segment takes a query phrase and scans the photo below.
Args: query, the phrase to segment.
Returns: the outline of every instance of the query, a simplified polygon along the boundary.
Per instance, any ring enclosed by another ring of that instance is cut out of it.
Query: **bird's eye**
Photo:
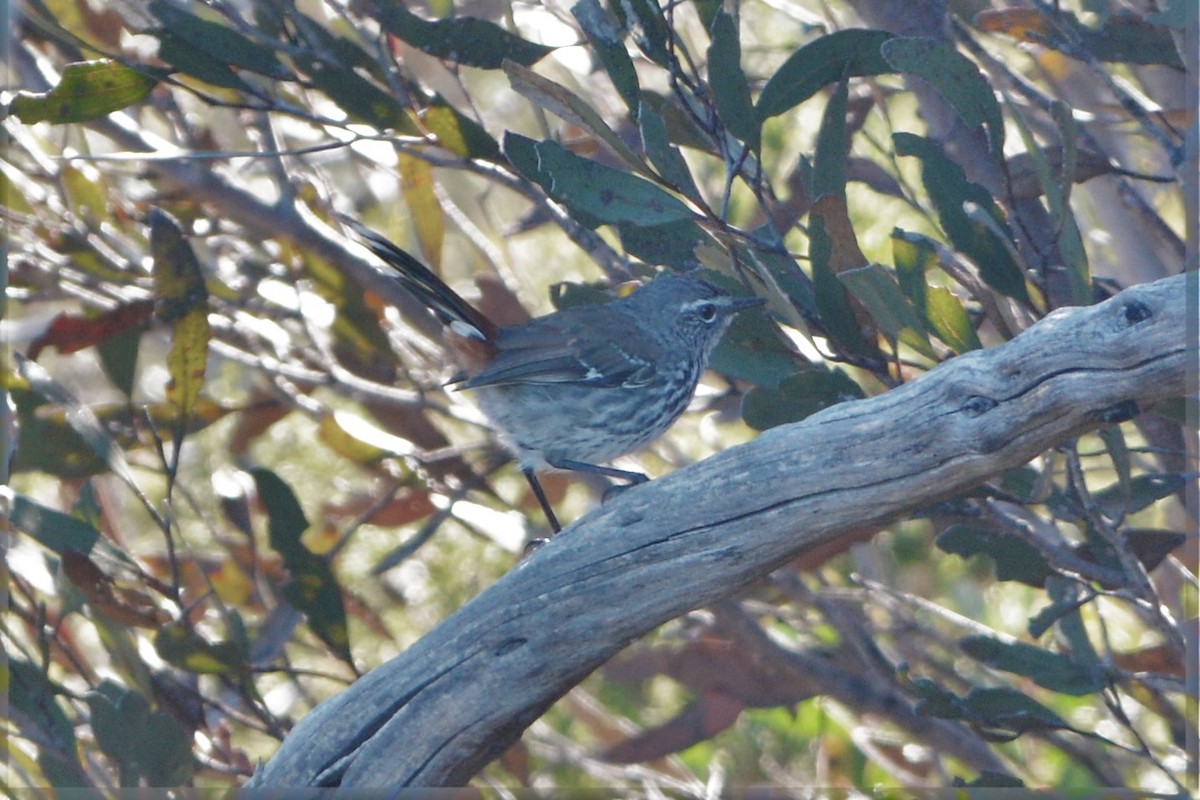
[[[700,319],[704,322],[709,323],[713,322],[717,319],[718,315],[717,307],[711,303],[704,303],[697,306],[696,311]]]

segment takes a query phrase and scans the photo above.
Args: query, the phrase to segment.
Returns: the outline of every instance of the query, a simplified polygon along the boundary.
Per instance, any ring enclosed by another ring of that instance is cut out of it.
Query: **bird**
[[[465,300],[420,260],[349,215],[337,215],[390,270],[391,274],[444,325],[446,343],[461,369],[448,383],[456,388],[472,390],[478,404],[516,460],[555,534],[562,528],[536,475],[545,471],[571,471],[601,475],[633,485],[649,480],[645,474],[613,467],[607,462],[648,445],[664,433],[687,408],[709,357],[737,313],[765,304],[765,298],[732,295],[710,282],[688,274],[663,274],[627,295],[601,304],[571,307],[512,326],[498,325]]]

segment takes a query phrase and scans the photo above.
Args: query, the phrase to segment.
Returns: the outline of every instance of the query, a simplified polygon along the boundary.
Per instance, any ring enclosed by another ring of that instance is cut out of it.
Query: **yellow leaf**
[[[252,582],[233,559],[225,559],[218,570],[209,577],[214,590],[222,601],[233,606],[242,606],[249,600],[253,587]]]
[[[398,151],[397,155],[403,193],[422,252],[427,262],[438,267],[441,261],[445,229],[444,212],[434,192],[434,177],[432,167],[427,162]]]

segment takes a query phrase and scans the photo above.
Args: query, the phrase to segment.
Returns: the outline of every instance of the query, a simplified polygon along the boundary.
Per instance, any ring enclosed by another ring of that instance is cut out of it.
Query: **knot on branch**
[[[1153,311],[1144,303],[1135,299],[1126,302],[1122,305],[1121,310],[1123,318],[1127,324],[1131,326],[1137,324],[1146,320],[1153,316]]]
[[[1140,409],[1138,403],[1133,400],[1127,400],[1099,410],[1095,416],[1098,421],[1105,424],[1113,424],[1127,421],[1132,419],[1140,413]]]
[[[527,639],[519,637],[515,637],[506,639],[494,648],[494,655],[498,656],[502,656],[522,647],[527,643]]]
[[[998,405],[998,401],[992,398],[980,395],[972,395],[961,405],[961,410],[969,417],[978,417],[993,409]]]

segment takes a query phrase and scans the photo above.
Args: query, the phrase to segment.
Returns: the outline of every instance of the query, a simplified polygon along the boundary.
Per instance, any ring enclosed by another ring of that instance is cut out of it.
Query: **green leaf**
[[[168,374],[167,399],[180,410],[180,424],[185,424],[194,411],[205,379],[208,345],[211,333],[208,318],[208,294],[198,260],[178,224],[170,215],[158,208],[152,208],[150,214],[150,244],[154,262],[152,271],[160,319],[171,325],[171,348],[167,357]]]
[[[179,623],[162,627],[157,633],[154,640],[156,652],[168,663],[192,673],[220,675],[235,680],[246,677],[249,666],[249,649],[244,641],[230,640],[210,642],[195,631]]]
[[[797,355],[784,344],[767,315],[760,313],[744,313],[736,316],[725,335],[709,359],[710,368],[733,379],[746,381],[759,387],[776,388],[805,364],[802,357]]]
[[[625,222],[648,227],[691,218],[693,214],[684,203],[646,180],[576,155],[554,141],[543,141],[533,145],[538,159],[538,170],[550,179],[549,193],[556,199],[574,209],[580,210],[603,223],[614,224]]]
[[[0,493],[0,506],[4,506],[4,514],[15,528],[24,532],[52,551],[60,554],[70,551],[86,554],[90,552],[100,535],[96,528],[77,518],[42,505],[25,495]]]
[[[104,463],[114,474],[140,495],[138,487],[122,450],[91,409],[81,403],[41,367],[18,353],[13,353],[19,373],[28,383],[31,389],[43,398],[61,407],[65,414],[66,423]],[[55,442],[38,443],[38,447],[55,447]]]
[[[91,726],[100,750],[118,763],[122,786],[138,786],[141,778],[150,786],[180,786],[190,780],[195,771],[196,763],[192,754],[192,733],[166,712],[152,710],[145,696],[128,690],[111,680],[105,680],[96,690],[87,694],[86,699],[90,710]]]
[[[420,87],[402,75],[387,72],[374,52],[374,43],[370,54],[357,40],[333,34],[327,27],[325,23],[303,13],[294,5],[287,8],[287,26],[295,28],[295,36],[300,46],[293,57],[300,64],[311,64],[314,60],[325,61],[343,69],[355,70],[372,79],[379,85],[391,86],[390,80],[399,81],[404,90],[414,97],[425,97]],[[283,30],[284,22],[280,16],[279,21],[274,27],[280,28],[276,36],[289,37],[290,33]],[[260,3],[255,6],[258,11],[267,12],[276,10]]]
[[[1097,431],[1097,434],[1104,444],[1105,449],[1108,453],[1117,477],[1117,482],[1127,502],[1131,494],[1130,481],[1132,477],[1132,468],[1131,457],[1123,430],[1120,425],[1109,425]]]
[[[943,689],[928,678],[913,678],[907,684],[919,698],[916,708],[918,714],[948,719],[960,719],[986,730],[995,738],[1011,739],[1027,731],[1051,729],[1069,729],[1067,723],[1054,712],[1018,691],[1006,687],[994,688],[974,688],[963,698]]]
[[[799,266],[794,258],[785,251],[757,248],[744,251],[744,255],[762,274],[769,275],[771,280],[776,284],[790,302],[796,306],[806,315],[811,317],[817,315],[816,297],[812,280]]]
[[[669,141],[676,145],[716,155],[717,151],[710,136],[699,127],[695,121],[681,107],[675,99],[653,91],[643,90],[640,97],[639,119],[646,110],[661,117]]]
[[[874,343],[865,337],[844,284],[836,278],[841,272],[866,265],[848,214],[845,191],[846,177],[847,134],[845,125],[848,91],[844,78],[833,93],[826,107],[818,134],[811,184],[812,206],[810,212],[810,253],[815,305],[822,326],[827,334],[850,351],[871,358],[879,355]]]
[[[554,48],[528,41],[486,20],[468,17],[429,21],[421,18],[407,10],[405,4],[388,0],[372,0],[371,5],[382,28],[412,46],[432,56],[464,65],[494,70],[507,60],[525,66],[530,66],[551,52]]]
[[[951,692],[944,689],[929,678],[921,677],[915,677],[908,680],[908,687],[919,699],[914,710],[920,715],[948,719],[957,719],[963,716],[958,696]]]
[[[931,345],[917,312],[901,291],[895,278],[889,270],[881,265],[872,264],[865,267],[844,271],[837,276],[866,309],[880,330],[892,339],[901,342],[930,359],[936,359],[936,354]]]
[[[612,293],[602,285],[597,284],[566,282],[551,284],[549,294],[551,302],[555,309],[560,310],[577,307],[602,304],[611,301],[613,297]]]
[[[842,371],[836,368],[830,370],[812,369],[798,372],[772,388],[759,386],[751,389],[743,398],[742,413],[745,422],[757,430],[765,430],[780,425],[798,421],[824,409],[848,400],[858,399],[864,396],[861,388]]]
[[[938,214],[940,223],[953,245],[971,258],[978,267],[983,280],[1001,293],[1028,303],[1029,299],[1022,272],[1003,241],[997,238],[994,229],[1001,231],[1012,241],[1012,235],[1001,212],[989,193],[982,186],[968,181],[961,167],[943,153],[940,147],[931,141],[908,133],[899,132],[892,135],[897,155],[918,157],[922,165],[922,179]],[[967,203],[972,203],[991,219],[991,227],[971,218],[963,207]]]
[[[17,407],[21,444],[17,449],[12,465],[12,472],[40,471],[63,478],[81,478],[107,471],[107,465],[69,424],[65,413],[49,414],[39,410],[51,411],[54,407],[37,394],[28,390],[14,388],[9,392]]]
[[[1142,510],[1154,503],[1179,491],[1186,483],[1184,476],[1178,473],[1163,473],[1134,476],[1124,485],[1120,481],[1092,494],[1092,498],[1105,516],[1111,519],[1119,519]]]
[[[825,86],[843,78],[891,73],[893,69],[879,50],[894,35],[885,31],[866,29],[846,29],[826,35],[804,46],[791,55],[767,82],[758,98],[757,107],[759,118],[765,119],[785,112],[806,100]]]
[[[312,83],[351,118],[378,129],[394,129],[406,133],[414,134],[420,132],[411,117],[408,109],[403,106],[390,94],[349,68],[330,65],[321,61],[311,60],[301,64],[311,79]]]
[[[1019,642],[1007,642],[987,635],[970,635],[959,640],[959,646],[967,655],[993,668],[1027,677],[1044,688],[1073,696],[1081,696],[1097,692],[1105,686],[1105,680],[1099,672],[1084,668],[1067,656],[1049,651],[1035,645]]]
[[[136,373],[137,360],[142,336],[144,330],[139,327],[126,330],[98,343],[97,350],[103,370],[109,379],[127,398],[132,395]]]
[[[712,25],[710,46],[708,50],[708,78],[720,119],[731,134],[743,142],[753,151],[758,152],[761,148],[761,122],[752,101],[747,79],[740,62],[741,52],[738,27],[732,16],[722,10],[716,16]]]
[[[621,0],[619,7],[623,13],[623,21],[632,34],[635,42],[645,55],[660,66],[669,67],[671,60],[668,45],[670,36],[669,29],[658,0]]]
[[[312,279],[312,286],[318,295],[336,308],[336,314],[332,328],[338,350],[343,356],[365,367],[369,363],[371,370],[385,369],[395,361],[387,335],[381,328],[379,313],[371,306],[363,285],[352,279],[338,266],[311,255],[306,255],[303,262],[306,274]]]
[[[923,314],[926,299],[927,273],[938,264],[937,252],[934,243],[925,237],[895,227],[891,235],[893,254],[893,260],[899,285],[904,293]]]
[[[427,130],[435,136],[441,146],[464,158],[474,158],[491,162],[498,162],[502,157],[499,144],[481,125],[458,111],[439,96],[435,96],[428,107],[421,113],[421,120]]]
[[[841,271],[862,266],[864,259],[858,245],[842,198],[827,194],[814,204],[810,218],[810,254],[815,305],[818,317],[824,332],[843,347],[866,358],[879,358],[879,352],[874,343],[865,337],[851,304],[847,288],[836,276]]]
[[[566,88],[514,62],[506,62],[502,67],[513,89],[539,107],[551,112],[562,119],[591,133],[610,148],[613,152],[635,170],[646,171],[642,161],[585,101]]]
[[[846,174],[846,161],[849,148],[846,127],[846,118],[848,102],[848,82],[842,78],[831,96],[823,114],[815,148],[810,195],[814,202],[825,196],[833,196],[845,200]]]
[[[580,0],[571,8],[571,12],[579,24],[591,46],[592,52],[596,55],[632,114],[641,120],[639,84],[635,67],[625,47],[621,31],[597,0]]]
[[[1104,665],[1094,646],[1080,610],[1083,604],[1090,601],[1093,595],[1072,578],[1056,575],[1048,578],[1045,585],[1046,591],[1052,602],[1051,608],[1055,609],[1054,622],[1058,627],[1060,635],[1058,639],[1076,664],[1085,669],[1103,675]],[[1037,618],[1047,616],[1043,611],[1027,623],[1032,636]]]
[[[1049,294],[1060,303],[1075,305],[1090,305],[1093,299],[1091,276],[1085,249],[1069,200],[1076,166],[1075,129],[1069,108],[1060,103],[1055,106],[1055,118],[1064,141],[1061,175],[1056,174],[1045,151],[1040,147],[1019,108],[1014,104],[1005,100],[1035,171],[1057,232],[1058,251],[1063,260],[1062,266],[1050,264],[1046,270],[1065,271],[1066,291],[1053,289],[1064,282],[1059,275],[1053,273],[1046,275]]]
[[[925,314],[924,320],[929,330],[957,354],[981,348],[982,344],[979,339],[962,302],[953,292],[944,287],[929,286],[926,291]]]
[[[1039,551],[1019,537],[1001,532],[989,527],[965,523],[956,523],[946,528],[935,539],[936,546],[945,552],[968,558],[977,555],[985,555],[991,558],[995,565],[996,579],[1002,581],[1015,580],[1040,589],[1051,572],[1050,567]]]
[[[35,214],[34,207],[24,192],[19,189],[19,185],[26,185],[22,178],[15,181],[7,172],[0,172],[0,204],[11,210],[23,215],[31,216]]]
[[[1190,540],[1187,534],[1177,531],[1140,528],[1125,531],[1126,542],[1129,548],[1148,571],[1155,569],[1167,556]]]
[[[692,199],[700,199],[700,194],[689,168],[680,151],[670,143],[664,119],[648,102],[644,101],[638,107],[638,123],[644,152],[666,182],[671,188]]]
[[[960,702],[965,716],[973,722],[986,726],[995,734],[1013,737],[1027,731],[1054,729],[1069,729],[1069,724],[1048,708],[1016,690],[1005,687],[993,688],[974,688]]]
[[[29,721],[35,724],[42,735],[57,748],[74,755],[76,744],[74,729],[55,699],[60,689],[50,681],[45,673],[35,665],[23,660],[10,657],[6,652],[5,665],[7,669],[6,696],[16,710],[21,711]]]
[[[298,610],[305,614],[309,627],[340,659],[352,665],[349,638],[341,592],[328,561],[307,549],[300,538],[310,525],[294,493],[288,485],[272,471],[259,468],[251,471],[259,496],[268,516],[268,537],[271,546],[282,558],[292,578],[282,589],[283,596]]]
[[[1088,27],[1077,21],[1073,15],[1063,14],[1072,24],[1073,32],[1079,36],[1080,43],[1084,49],[1101,61],[1134,64],[1161,64],[1181,70],[1185,68],[1174,40],[1166,29],[1143,19],[1141,14],[1131,13],[1119,13],[1112,16],[1097,30]],[[1192,3],[1191,20],[1195,20],[1195,5]],[[1071,46],[1066,53],[1073,54],[1077,48]],[[1177,5],[1189,5],[1177,1]]]
[[[69,164],[61,170],[59,179],[62,184],[68,203],[74,212],[85,219],[102,220],[107,218],[110,204],[108,198],[109,188],[103,174],[84,170]]]
[[[188,75],[212,86],[243,92],[252,92],[252,87],[234,72],[224,61],[176,36],[168,30],[155,30],[148,32],[159,40],[158,58],[172,67],[172,71]]]
[[[712,242],[711,237],[692,220],[686,219],[658,225],[649,226],[626,222],[619,223],[617,227],[622,246],[626,252],[637,257],[646,263],[679,267],[696,263],[695,249],[702,244]]]
[[[278,475],[268,469],[256,468],[250,472],[256,484],[260,500],[266,511],[269,523],[268,531],[270,547],[281,555],[286,563],[292,560],[300,560],[311,554],[301,542],[301,537],[308,528],[309,523],[293,491]]]
[[[57,124],[88,121],[100,118],[145,99],[158,83],[158,78],[144,70],[136,70],[128,66],[106,59],[72,63],[65,67],[58,85],[48,92],[37,94],[20,90],[10,103],[9,112],[26,124],[46,121]]]
[[[955,109],[968,127],[983,126],[987,129],[990,150],[997,160],[1003,157],[1004,125],[1000,109],[991,86],[973,62],[943,41],[931,38],[904,38],[898,37],[881,44],[881,52],[885,60],[897,70],[919,76],[934,86]]]
[[[539,184],[548,195],[552,195],[553,180],[551,174],[543,168],[537,149],[539,142],[511,131],[505,131],[503,146],[505,156],[511,165],[525,177]],[[576,207],[573,211],[573,217],[582,224],[594,230],[606,222]]]
[[[1183,30],[1195,26],[1200,15],[1200,6],[1187,0],[1168,0],[1165,10],[1145,14],[1145,21],[1153,25],[1159,25],[1178,30]]]
[[[927,272],[939,262],[933,242],[924,237],[895,228],[892,234],[893,256],[897,280],[901,290],[912,303],[925,324],[926,329],[949,346],[957,355],[982,346],[961,300],[950,289],[930,284],[927,279]]]
[[[226,65],[241,68],[267,76],[276,80],[291,80],[295,77],[283,64],[273,50],[248,38],[230,27],[215,21],[204,19],[178,6],[162,0],[155,0],[149,4],[149,10],[163,25],[170,35]]]
[[[55,699],[59,690],[38,667],[26,661],[10,657],[8,653],[3,653],[7,676],[6,697],[13,710],[18,711],[35,730],[27,731],[24,738],[49,744],[40,748],[37,761],[47,779],[56,787],[91,787],[92,783],[83,770],[77,754],[77,742],[72,724]]]

